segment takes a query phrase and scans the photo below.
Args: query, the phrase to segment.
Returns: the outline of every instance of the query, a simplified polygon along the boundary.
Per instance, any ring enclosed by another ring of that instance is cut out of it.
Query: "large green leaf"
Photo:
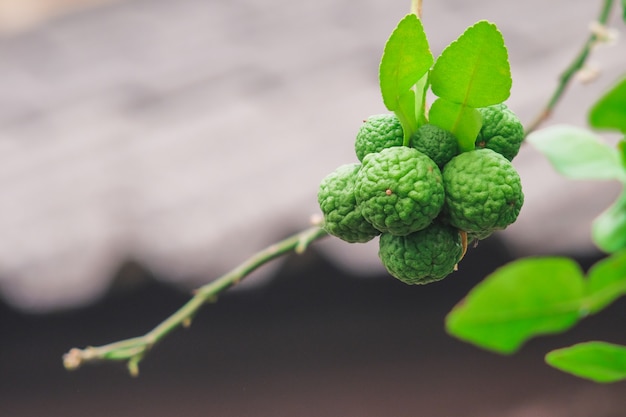
[[[414,86],[428,71],[434,62],[421,21],[413,14],[409,14],[400,21],[387,42],[380,62],[379,73],[380,86],[384,104],[390,111],[394,111],[399,117],[403,127],[406,140],[417,128],[417,122],[415,114],[415,95],[411,95],[413,102],[409,103],[407,96]]]
[[[457,337],[486,349],[502,353],[513,353],[530,337],[537,335],[564,331],[574,325],[581,315],[585,290],[585,282],[580,267],[570,259],[559,257],[546,257],[544,258],[528,258],[513,262],[497,270],[478,285],[450,312],[446,319],[446,325],[448,332]]]
[[[458,39],[445,48],[441,55],[437,60],[431,72],[431,80],[432,90],[435,95],[453,102],[476,108],[489,106],[503,102],[509,97],[512,82],[508,55],[502,35],[495,24],[484,21],[480,21],[467,29]]]
[[[592,133],[584,129],[566,125],[559,125],[539,130],[530,134],[526,139],[530,143],[538,150],[546,156],[556,170],[567,177],[578,179],[616,179],[626,182],[626,171],[622,165],[619,153],[616,149],[602,142]]]
[[[626,248],[626,189],[624,189],[615,203],[611,205],[608,209],[595,219],[592,225],[592,237],[595,244],[604,251],[610,253]]]
[[[580,377],[603,383],[615,382],[626,379],[626,347],[614,344],[603,342],[594,341],[577,344],[566,348],[554,350],[546,355],[545,359],[548,364],[558,369]]]
[[[589,121],[592,127],[603,129],[614,129],[626,133],[626,76],[621,80],[608,92],[601,98],[596,103],[591,109],[589,115]]]
[[[440,98],[433,103],[429,112],[429,122],[437,126],[454,134],[458,141],[461,151],[468,151],[475,148],[475,141],[481,127],[482,122],[482,118],[478,110]]]
[[[626,249],[598,262],[589,270],[587,284],[585,300],[585,308],[592,314],[601,310],[626,293]]]

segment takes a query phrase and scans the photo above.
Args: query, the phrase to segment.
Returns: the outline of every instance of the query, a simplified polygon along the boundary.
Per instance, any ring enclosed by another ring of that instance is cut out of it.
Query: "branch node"
[[[70,351],[63,355],[63,363],[66,370],[77,370],[82,364],[82,351],[77,348],[71,348]]]
[[[615,44],[620,34],[614,29],[610,28],[605,24],[598,21],[594,21],[589,24],[589,29],[593,36],[595,36],[595,44],[602,43],[610,45]]]
[[[577,71],[575,76],[578,81],[584,84],[590,83],[597,79],[600,74],[600,69],[589,64],[585,64],[581,69]]]
[[[142,355],[137,355],[130,358],[127,364],[127,366],[129,373],[132,377],[138,377],[139,375],[139,363],[142,359]]]

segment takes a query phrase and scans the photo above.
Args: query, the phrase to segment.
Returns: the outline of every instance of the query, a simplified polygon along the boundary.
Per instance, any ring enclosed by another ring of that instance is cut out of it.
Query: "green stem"
[[[188,327],[193,317],[205,303],[216,301],[218,295],[238,283],[259,267],[274,259],[292,251],[299,254],[305,251],[310,244],[328,234],[321,227],[315,226],[293,235],[264,249],[257,253],[228,273],[194,291],[194,296],[178,310],[150,331],[143,336],[131,338],[105,345],[94,347],[89,346],[83,349],[73,348],[63,356],[64,365],[66,369],[71,370],[77,369],[84,364],[93,362],[110,361],[128,361],[128,368],[132,376],[138,376],[138,364],[145,355],[154,345],[180,326]]]
[[[584,65],[594,45],[598,40],[598,36],[593,32],[587,39],[579,53],[571,63],[560,76],[558,85],[552,95],[543,109],[531,124],[527,128],[525,134],[527,135],[538,128],[542,123],[550,117],[554,109],[563,95],[572,78]],[[603,0],[603,4],[597,22],[604,26],[607,22],[613,5],[613,0]]]

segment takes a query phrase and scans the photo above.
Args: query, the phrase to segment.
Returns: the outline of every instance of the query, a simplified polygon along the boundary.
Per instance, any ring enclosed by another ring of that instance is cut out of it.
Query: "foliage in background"
[[[626,293],[626,193],[623,189],[616,202],[595,220],[592,227],[592,237],[597,246],[611,255],[593,266],[585,277],[579,266],[570,259],[562,257],[529,258],[512,262],[494,272],[475,288],[446,317],[446,329],[452,335],[486,349],[505,354],[516,352],[526,340],[539,335],[562,332],[570,328],[587,315],[597,313]],[[595,180],[617,180],[626,186],[626,138],[622,139],[616,149],[604,143],[590,131],[569,126],[555,126],[532,133],[526,140],[546,156],[557,171],[569,178]],[[599,342],[590,342],[550,352],[546,356],[546,362],[555,368],[598,382],[614,382],[626,378],[626,347]],[[592,107],[589,118],[592,127],[626,133],[626,77],[620,81]]]

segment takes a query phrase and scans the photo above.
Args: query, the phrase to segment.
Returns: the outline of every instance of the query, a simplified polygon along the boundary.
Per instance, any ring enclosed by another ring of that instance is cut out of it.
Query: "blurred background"
[[[626,306],[623,299],[564,335],[531,341],[516,357],[491,355],[447,336],[443,328],[444,315],[483,277],[504,263],[522,256],[552,254],[574,256],[585,268],[602,257],[588,238],[590,222],[618,196],[617,184],[564,180],[530,147],[525,145],[516,160],[527,198],[517,223],[471,250],[451,278],[425,287],[408,287],[390,278],[378,263],[376,242],[356,246],[326,238],[302,256],[289,256],[264,267],[199,314],[191,328],[171,335],[141,363],[141,377],[131,380],[122,364],[88,367],[70,374],[62,368],[61,355],[72,347],[103,344],[145,333],[187,300],[191,289],[218,277],[261,248],[308,226],[310,217],[318,213],[316,196],[318,181],[340,164],[355,161],[352,142],[360,124],[368,115],[385,112],[378,89],[377,70],[384,43],[400,18],[407,13],[411,2],[323,0],[317,2],[188,0],[0,0],[0,416],[218,415],[223,416],[400,416],[615,417],[624,415],[626,397],[623,384],[600,386],[564,375],[543,365],[543,355],[550,349],[593,338],[626,344],[623,328]],[[484,18],[498,24],[508,47],[514,82],[509,105],[528,125],[554,90],[558,75],[578,53],[601,6],[601,1],[424,1],[423,20],[435,57],[469,25]],[[548,124],[567,123],[585,127],[588,106],[625,71],[624,42],[618,38],[615,44],[597,46],[587,68],[599,76],[591,83],[574,82]],[[624,32],[617,8],[610,23],[619,34]]]

